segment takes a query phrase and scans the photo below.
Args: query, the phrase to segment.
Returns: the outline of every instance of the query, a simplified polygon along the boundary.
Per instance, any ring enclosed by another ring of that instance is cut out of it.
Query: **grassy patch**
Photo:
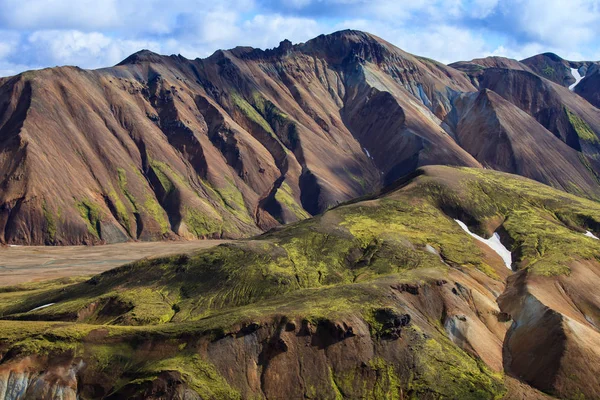
[[[78,210],[80,215],[86,224],[88,231],[97,238],[100,239],[100,222],[102,218],[102,212],[99,206],[87,199],[84,199],[76,203],[76,207]]]
[[[47,236],[51,241],[55,240],[57,232],[57,226],[56,221],[54,215],[50,210],[45,200],[43,200],[42,205],[42,210],[45,222],[45,228]]]
[[[121,168],[117,168],[119,187],[124,195],[126,196],[132,206],[134,211],[137,212],[139,211],[137,202],[133,194],[128,190],[127,185],[127,178],[126,171]]]
[[[150,166],[158,178],[162,187],[163,191],[167,194],[174,190],[175,188],[174,184],[167,175],[166,171],[172,172],[172,170],[167,164],[151,159],[150,162]]]
[[[220,236],[222,232],[222,225],[216,220],[206,215],[202,211],[190,208],[186,208],[184,221],[190,232],[194,234],[198,238],[205,238],[217,236]]]
[[[109,196],[115,208],[117,216],[117,220],[122,224],[131,236],[131,229],[129,216],[129,212],[117,193],[114,189],[110,189]]]
[[[293,213],[299,220],[307,218],[310,218],[310,214],[303,209],[296,201],[293,195],[292,189],[290,187],[286,182],[283,182],[281,186],[278,189],[275,194],[275,198],[281,205],[285,207]]]
[[[565,108],[565,111],[568,117],[569,121],[577,134],[579,139],[587,142],[596,144],[600,143],[600,141],[597,136],[587,123],[576,114],[569,110],[570,109]]]
[[[269,124],[255,108],[242,97],[236,93],[232,93],[231,96],[233,103],[246,117],[260,126],[267,132],[274,136],[274,132]]]
[[[229,177],[225,177],[225,185],[222,187],[213,187],[208,181],[201,181],[202,185],[209,195],[212,198],[223,206],[238,220],[249,225],[253,225],[254,222],[247,208],[242,194],[234,183]],[[227,231],[234,228],[227,226]]]
[[[548,76],[552,76],[555,72],[555,69],[552,67],[546,64],[542,70],[543,73]]]
[[[162,233],[168,233],[170,226],[166,214],[164,210],[152,195],[147,195],[144,204],[144,210],[159,224]]]

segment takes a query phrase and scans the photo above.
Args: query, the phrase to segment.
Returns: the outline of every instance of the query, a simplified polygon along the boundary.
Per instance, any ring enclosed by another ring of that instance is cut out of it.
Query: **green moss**
[[[166,171],[173,173],[172,169],[166,164],[155,160],[150,159],[150,166],[158,178],[161,184],[163,191],[167,194],[175,189],[174,185],[169,178],[166,173]],[[184,179],[180,178],[182,182],[182,184]]]
[[[126,196],[133,208],[134,212],[138,212],[139,211],[137,202],[135,198],[132,193],[128,190],[127,185],[127,178],[126,171],[121,168],[117,168],[119,187],[124,195]]]
[[[360,176],[357,176],[351,172],[346,168],[344,168],[344,172],[355,182],[360,186],[363,191],[363,193],[367,193],[368,187],[367,182],[365,181],[364,177]]]
[[[213,187],[209,182],[202,180],[201,183],[204,188],[211,197],[225,207],[237,220],[249,225],[253,225],[254,221],[250,215],[245,203],[243,196],[233,181],[229,177],[225,177],[225,184],[221,187]],[[226,226],[228,231],[234,228],[230,226]]]
[[[184,353],[171,358],[161,360],[147,364],[140,372],[153,376],[164,371],[176,371],[180,373],[184,379],[186,383],[204,399],[242,399],[241,394],[229,385],[225,379],[219,374],[214,366],[197,355]]]
[[[190,231],[192,233],[198,238],[205,238],[217,236],[220,236],[222,232],[222,226],[218,221],[211,217],[209,217],[200,211],[195,209],[187,208],[185,212],[184,222]]]
[[[555,71],[554,68],[548,65],[545,65],[543,69],[542,68],[542,72],[546,75],[550,76],[554,75]]]
[[[168,233],[170,226],[166,214],[164,210],[156,200],[155,198],[148,194],[144,203],[144,209],[159,225],[162,233]]]
[[[274,136],[274,132],[268,122],[263,118],[259,112],[242,97],[236,93],[232,93],[231,96],[233,103],[246,117],[260,126],[267,132]]]
[[[462,180],[451,186],[442,187],[436,184],[429,184],[421,186],[437,203],[446,208],[460,209],[466,214],[483,224],[488,220],[500,217],[504,220],[503,226],[513,242],[513,250],[518,249],[519,257],[516,261],[533,272],[545,275],[565,274],[569,272],[568,264],[575,259],[595,259],[600,255],[596,246],[590,246],[585,236],[579,232],[589,223],[597,223],[600,219],[600,210],[597,203],[570,195],[526,179],[495,172],[486,172],[468,169],[460,169],[465,173]],[[572,221],[569,226],[563,221]],[[577,227],[578,231],[572,228]]]
[[[492,372],[480,362],[472,358],[462,350],[456,346],[447,338],[441,335],[436,338],[424,338],[419,329],[412,326],[416,336],[421,338],[415,346],[416,364],[418,374],[412,378],[408,385],[410,390],[415,393],[417,398],[426,393],[435,393],[442,398],[471,399],[501,399],[507,392],[502,383],[502,376]]]
[[[287,124],[290,118],[274,104],[269,100],[265,98],[258,92],[254,92],[252,96],[252,104],[253,106],[269,124],[273,129],[277,130]]]
[[[119,196],[114,189],[110,189],[109,196],[115,208],[117,216],[117,220],[122,224],[131,236],[131,229],[129,216],[129,212],[126,206],[121,200]]]
[[[86,224],[88,231],[97,238],[100,238],[100,223],[103,215],[102,214],[101,208],[90,200],[84,199],[76,203],[76,207],[78,210],[80,215]]]
[[[45,222],[45,227],[47,236],[51,241],[55,241],[57,230],[57,226],[56,221],[53,214],[50,210],[45,200],[43,200],[42,205],[42,210]]]
[[[299,220],[309,218],[310,214],[303,209],[296,201],[293,195],[292,189],[290,187],[286,182],[283,182],[281,186],[277,190],[275,194],[275,198],[282,206],[286,208],[294,214]]]
[[[594,132],[585,121],[576,114],[569,110],[570,109],[565,108],[565,111],[568,117],[569,121],[577,134],[579,139],[587,142],[596,144],[600,143],[600,140]]]

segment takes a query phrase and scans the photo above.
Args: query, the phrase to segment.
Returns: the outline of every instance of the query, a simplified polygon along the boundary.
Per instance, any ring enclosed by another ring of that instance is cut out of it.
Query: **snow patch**
[[[50,304],[43,305],[35,308],[29,311],[30,312],[46,308],[51,306],[55,304],[56,303],[48,303]]]
[[[600,240],[600,239],[591,232],[590,231],[586,231],[585,236],[590,237],[597,240]]]
[[[425,249],[430,253],[437,255],[439,255],[439,253],[435,248],[428,244],[426,244]]]
[[[470,231],[466,224],[456,218],[455,220],[464,231],[481,242],[485,244],[498,254],[502,259],[507,267],[512,270],[512,256],[510,251],[502,244],[500,240],[500,236],[495,232],[490,239],[486,239]]]
[[[571,68],[571,72],[572,76],[576,79],[576,82],[569,86],[569,90],[573,91],[574,89],[584,77],[580,75],[580,74],[578,70],[579,69]]]

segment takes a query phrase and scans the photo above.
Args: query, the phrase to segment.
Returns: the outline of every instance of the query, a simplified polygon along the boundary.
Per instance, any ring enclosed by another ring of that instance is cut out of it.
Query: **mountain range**
[[[598,107],[598,63],[565,61],[550,53],[519,61],[495,57],[447,65],[406,53],[374,35],[357,31],[343,31],[294,45],[286,40],[270,51],[243,47],[217,52],[205,59],[189,60],[180,56],[161,56],[148,51],[137,52],[114,67],[90,71],[74,67],[49,68],[0,79],[0,242],[11,244],[95,244],[139,240],[246,237],[323,212],[333,206],[380,189],[420,167],[433,164],[488,168],[525,176],[560,189],[592,199],[600,198],[600,111]],[[586,76],[571,91],[568,87],[575,82],[572,69]]]
[[[0,400],[150,399],[157,400],[284,399],[600,399],[600,126],[598,62],[570,62],[548,52],[522,61],[494,57],[444,64],[407,53],[366,32],[342,31],[295,45],[286,40],[270,51],[239,47],[194,60],[139,51],[112,68],[89,71],[73,67],[50,68],[0,79],[0,241],[4,244],[101,244],[137,240],[231,238],[218,246],[177,255],[142,259],[92,276],[77,276],[0,287]]]

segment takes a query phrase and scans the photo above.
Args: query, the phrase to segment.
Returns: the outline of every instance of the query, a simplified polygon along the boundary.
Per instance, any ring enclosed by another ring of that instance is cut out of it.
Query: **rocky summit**
[[[195,60],[140,51],[113,67],[90,71],[72,67],[51,68],[0,79],[0,242],[12,245],[108,244],[116,242],[224,238],[220,245],[181,254],[145,258],[95,275],[73,276],[0,287],[0,400],[43,399],[211,399],[600,399],[600,112],[598,108],[598,63],[568,61],[548,52],[522,61],[494,57],[444,64],[406,53],[378,37],[358,31],[342,31],[298,44],[285,41],[270,51],[240,47]]]

